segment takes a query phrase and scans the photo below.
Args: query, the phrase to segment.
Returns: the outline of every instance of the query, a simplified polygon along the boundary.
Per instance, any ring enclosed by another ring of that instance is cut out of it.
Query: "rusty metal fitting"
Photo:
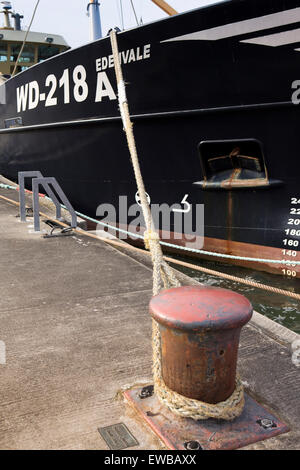
[[[253,310],[251,303],[243,296],[229,290],[214,287],[188,286],[165,290],[150,300],[150,314],[159,325],[161,338],[161,357],[162,375],[165,382],[170,389],[186,397],[214,404],[226,400],[233,392],[235,388],[237,357],[241,327],[250,320]]]

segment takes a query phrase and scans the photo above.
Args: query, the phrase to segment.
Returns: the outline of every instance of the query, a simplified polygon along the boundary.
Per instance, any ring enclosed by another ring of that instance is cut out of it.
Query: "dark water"
[[[215,276],[202,273],[198,271],[176,265],[177,269],[194,278],[201,283],[233,290],[242,294],[250,300],[254,308],[254,310],[270,318],[280,324],[300,334],[300,302],[292,298],[242,284]],[[220,262],[201,260],[197,261],[176,256],[176,258],[210,269],[264,284],[300,294],[300,279],[290,278],[286,278],[279,275],[275,275],[240,267],[233,266]]]

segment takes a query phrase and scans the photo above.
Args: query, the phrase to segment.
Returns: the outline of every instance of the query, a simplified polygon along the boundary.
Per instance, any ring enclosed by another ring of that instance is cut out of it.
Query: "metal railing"
[[[71,216],[71,228],[77,228],[77,216],[75,211],[57,181],[54,177],[44,177],[40,171],[25,171],[18,173],[19,194],[20,212],[20,218],[21,222],[26,222],[26,211],[25,188],[25,178],[32,178],[33,209],[34,225],[34,230],[38,232],[40,229],[40,222],[39,211],[40,207],[39,200],[39,188],[41,185],[55,206],[56,210],[56,216],[57,220],[62,220],[61,213],[62,203]],[[52,190],[50,186],[52,186],[54,190]],[[57,198],[59,197],[61,201]]]

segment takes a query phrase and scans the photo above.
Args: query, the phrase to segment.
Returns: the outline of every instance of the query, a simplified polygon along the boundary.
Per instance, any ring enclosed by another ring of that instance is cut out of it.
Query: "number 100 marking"
[[[287,269],[282,269],[283,274],[290,277],[296,277],[296,271]]]

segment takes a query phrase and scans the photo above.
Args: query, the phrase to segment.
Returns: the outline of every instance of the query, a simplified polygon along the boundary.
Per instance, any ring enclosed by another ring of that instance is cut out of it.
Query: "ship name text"
[[[47,108],[55,106],[59,104],[81,103],[86,101],[90,97],[96,103],[108,100],[116,100],[117,96],[110,79],[107,73],[108,69],[113,68],[114,64],[113,55],[96,58],[95,63],[96,80],[89,80],[89,76],[86,67],[81,64],[77,65],[73,68],[65,68],[59,77],[53,73],[49,74],[45,80],[43,90],[40,83],[36,80],[24,84],[16,88],[17,110],[18,113],[36,109],[41,103]],[[121,64],[127,64],[150,58],[150,44],[120,52],[119,56]]]
[[[121,64],[125,64],[142,60],[150,58],[150,49],[151,45],[149,44],[142,47],[138,47],[134,49],[130,49],[123,51],[119,53],[119,60]],[[114,67],[114,62],[113,55],[103,57],[96,59],[96,71],[98,72]]]

